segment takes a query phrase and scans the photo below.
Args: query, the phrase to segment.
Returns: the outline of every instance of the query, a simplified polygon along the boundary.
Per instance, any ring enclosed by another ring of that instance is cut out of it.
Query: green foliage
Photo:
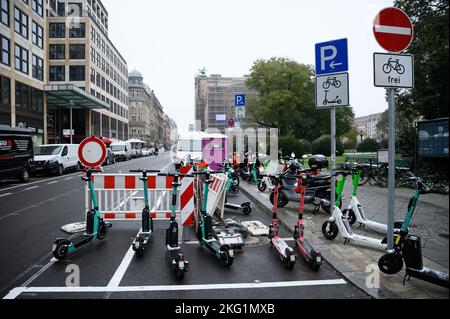
[[[329,135],[324,135],[315,140],[312,144],[312,153],[316,155],[319,154],[326,156],[331,156],[331,140]],[[337,156],[340,156],[344,154],[344,148],[342,143],[338,140],[337,140],[336,144]]]
[[[250,118],[255,121],[260,122],[279,128],[281,136],[294,136],[299,139],[313,140],[330,132],[330,112],[323,110],[318,111],[315,107],[315,94],[314,71],[312,66],[298,63],[286,58],[273,58],[269,60],[257,60],[251,68],[251,73],[246,85],[258,93],[258,97],[249,99],[247,109]],[[354,113],[351,108],[343,108],[336,111],[337,135],[340,136],[350,130],[353,124]]]
[[[363,140],[357,147],[357,151],[360,152],[365,153],[376,152],[380,149],[380,145],[379,144],[376,140],[370,138]]]
[[[295,153],[298,159],[299,158],[305,153],[304,145],[296,138],[292,136],[282,136],[284,137],[279,137],[279,149],[282,153],[283,156],[290,156],[291,153]]]
[[[300,139],[299,141],[303,148],[304,152],[304,154],[303,155],[307,154],[311,154],[312,152],[312,143],[305,139]]]
[[[356,145],[357,143],[355,141],[349,140],[347,142],[343,143],[344,150],[347,151],[354,150],[356,149]]]

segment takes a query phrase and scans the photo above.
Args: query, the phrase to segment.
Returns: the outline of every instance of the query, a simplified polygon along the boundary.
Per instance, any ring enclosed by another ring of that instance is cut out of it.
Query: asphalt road
[[[143,258],[138,258],[130,253],[130,245],[140,226],[138,221],[114,222],[106,240],[85,246],[63,262],[52,262],[51,247],[55,238],[67,236],[60,231],[61,226],[73,222],[84,221],[84,186],[79,172],[61,177],[39,178],[26,185],[0,184],[0,239],[2,243],[0,247],[1,264],[0,269],[0,294],[2,298],[16,287],[30,287],[31,291],[25,290],[13,297],[29,299],[42,298],[194,298],[290,299],[305,298],[317,299],[332,298],[368,298],[365,294],[345,281],[331,266],[325,263],[317,274],[299,259],[293,271],[285,269],[266,240],[262,239],[250,247],[244,247],[243,253],[237,255],[231,268],[225,268],[207,250],[196,243],[194,231],[190,228],[185,229],[185,237],[188,241],[183,244],[183,251],[191,266],[182,283],[177,282],[165,263],[164,235],[167,221],[155,221],[155,234]],[[168,153],[157,157],[143,158],[107,167],[104,172],[111,173],[126,172],[131,169],[145,168],[152,169],[171,169]],[[250,217],[227,211],[225,217],[240,220],[258,220],[267,225],[271,222],[270,216],[253,206],[254,210]],[[79,266],[80,272],[80,289],[72,291],[66,287],[67,267]],[[229,202],[240,203],[249,200],[241,194],[229,198]],[[281,228],[281,236],[287,238],[292,236],[285,230]]]

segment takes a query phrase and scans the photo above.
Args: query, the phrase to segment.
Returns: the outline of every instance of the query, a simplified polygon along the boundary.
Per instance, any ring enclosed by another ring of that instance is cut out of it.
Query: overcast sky
[[[302,63],[314,65],[314,44],[321,42],[348,37],[349,44],[350,100],[357,117],[387,110],[384,89],[373,87],[373,52],[385,52],[376,42],[372,32],[372,23],[379,10],[394,5],[392,0],[205,0],[103,0],[109,14],[110,27],[109,36],[128,63],[129,71],[136,69],[142,73],[145,81],[155,92],[168,115],[176,121],[181,131],[187,130],[188,125],[194,122],[194,77],[203,66],[209,74],[221,74],[225,76],[240,76],[248,74],[254,60],[274,57],[286,57]]]

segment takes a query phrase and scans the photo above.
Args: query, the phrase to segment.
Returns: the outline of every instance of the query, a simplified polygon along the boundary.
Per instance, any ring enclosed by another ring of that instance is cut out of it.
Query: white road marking
[[[63,179],[66,181],[73,179],[73,177],[69,177],[67,178]]]
[[[38,188],[40,186],[35,186],[27,188],[24,190],[27,191]]]
[[[274,288],[300,287],[317,286],[342,285],[347,284],[345,280],[341,279],[334,279],[330,280],[291,281],[281,282],[259,282],[245,283],[223,284],[211,284],[189,285],[171,285],[149,286],[135,286],[101,287],[23,287],[15,288],[7,295],[2,299],[14,299],[24,293],[101,293],[110,292],[114,293],[127,292],[150,292],[173,291],[188,291],[211,290],[249,289]]]
[[[36,279],[44,272],[54,264],[57,261],[54,257],[49,263],[42,268],[34,275],[24,283],[20,286],[22,287],[26,287],[30,284]]]
[[[411,28],[403,27],[392,26],[384,25],[375,25],[375,32],[386,33],[392,34],[407,35],[411,35],[412,31]]]
[[[8,193],[0,195],[0,198],[8,196],[12,194],[13,193]]]
[[[50,185],[55,184],[60,182],[56,181],[51,181],[53,182],[49,182],[48,185]]]

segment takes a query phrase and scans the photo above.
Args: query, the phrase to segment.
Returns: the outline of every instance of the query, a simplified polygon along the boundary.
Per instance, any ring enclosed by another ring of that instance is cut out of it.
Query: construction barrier
[[[106,220],[141,220],[142,210],[144,206],[143,187],[143,182],[138,178],[142,175],[124,174],[94,174],[92,178],[100,212],[102,218]],[[166,176],[149,175],[147,183],[148,189],[150,210],[152,218],[157,219],[170,219],[171,214],[172,184],[174,177]],[[180,178],[182,185],[179,189],[177,203],[176,213],[183,226],[192,226],[194,218],[194,199],[193,178]],[[86,185],[85,192],[85,202],[86,210],[90,209],[90,196],[88,184]],[[192,168],[187,167],[179,171],[184,174],[191,172]]]
[[[211,217],[217,212],[218,215],[223,218],[224,209],[226,194],[226,185],[229,177],[225,174],[219,173],[221,174],[217,174],[211,175],[212,182],[209,186],[209,191],[207,207],[207,212]]]

